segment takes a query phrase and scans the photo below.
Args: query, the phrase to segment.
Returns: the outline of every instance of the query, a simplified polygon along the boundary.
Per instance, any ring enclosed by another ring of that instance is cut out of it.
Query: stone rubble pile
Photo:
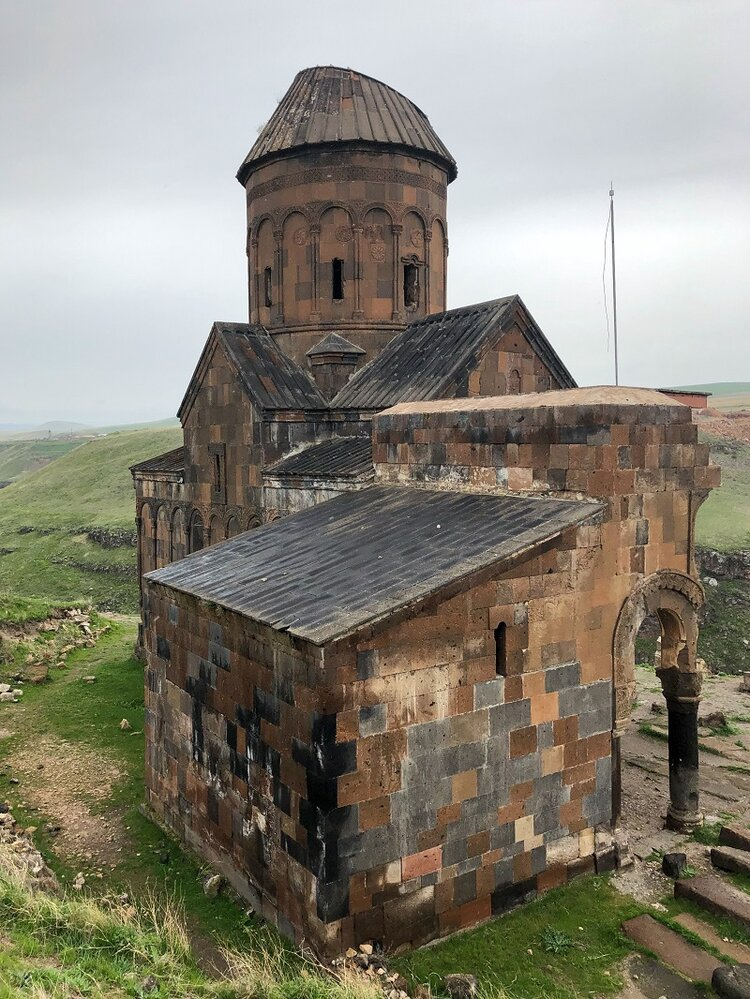
[[[0,871],[6,871],[20,878],[26,888],[58,894],[61,889],[54,873],[48,868],[41,855],[32,842],[30,829],[24,830],[17,823],[8,804],[0,802]]]

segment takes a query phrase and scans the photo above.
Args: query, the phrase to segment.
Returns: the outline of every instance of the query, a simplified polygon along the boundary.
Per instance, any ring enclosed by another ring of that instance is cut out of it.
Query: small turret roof
[[[261,132],[237,174],[238,180],[245,185],[249,175],[260,163],[303,147],[347,143],[371,143],[418,151],[428,158],[438,162],[447,170],[449,183],[458,174],[455,161],[432,127],[426,115],[406,97],[380,81],[347,68],[328,66],[317,66],[300,71]]]
[[[322,354],[328,354],[335,353],[355,355],[364,355],[366,351],[350,341],[335,332],[331,332],[309,350],[305,356],[312,357]]]

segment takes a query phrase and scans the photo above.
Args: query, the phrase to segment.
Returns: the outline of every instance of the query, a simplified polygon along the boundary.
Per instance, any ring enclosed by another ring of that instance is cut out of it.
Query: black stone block
[[[684,870],[687,865],[687,857],[685,853],[675,852],[664,854],[662,861],[662,871],[668,877],[675,879],[682,877]]]

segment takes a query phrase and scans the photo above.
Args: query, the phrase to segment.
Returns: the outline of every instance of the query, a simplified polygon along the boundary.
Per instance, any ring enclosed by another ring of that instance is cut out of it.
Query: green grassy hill
[[[0,441],[0,483],[15,481],[25,473],[39,469],[81,445],[81,440],[61,440],[48,439],[44,440],[26,440]]]
[[[117,433],[81,445],[39,471],[29,474],[0,491],[0,589],[25,597],[42,597],[60,601],[87,599],[102,609],[134,611],[137,606],[135,551],[133,546],[105,549],[90,539],[86,529],[103,527],[134,532],[134,494],[129,466],[148,457],[178,447],[183,438],[180,428]]]
[[[720,488],[713,490],[699,511],[696,521],[696,541],[699,546],[726,552],[750,548],[750,446],[739,441],[716,438],[701,431],[700,439],[710,444],[712,461],[722,467],[722,482]]]

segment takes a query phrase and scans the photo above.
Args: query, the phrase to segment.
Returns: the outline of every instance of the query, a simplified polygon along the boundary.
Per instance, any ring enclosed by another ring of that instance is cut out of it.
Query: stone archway
[[[620,736],[629,723],[635,692],[634,666],[635,662],[635,638],[642,623],[650,615],[656,615],[661,629],[661,660],[657,672],[667,704],[668,720],[669,784],[668,827],[689,832],[702,823],[698,792],[698,744],[697,719],[702,679],[697,660],[698,613],[704,602],[703,588],[696,580],[684,573],[672,570],[659,570],[641,581],[622,605],[615,630],[613,646],[614,681],[613,784],[613,819],[618,821],[621,808],[621,763]]]

